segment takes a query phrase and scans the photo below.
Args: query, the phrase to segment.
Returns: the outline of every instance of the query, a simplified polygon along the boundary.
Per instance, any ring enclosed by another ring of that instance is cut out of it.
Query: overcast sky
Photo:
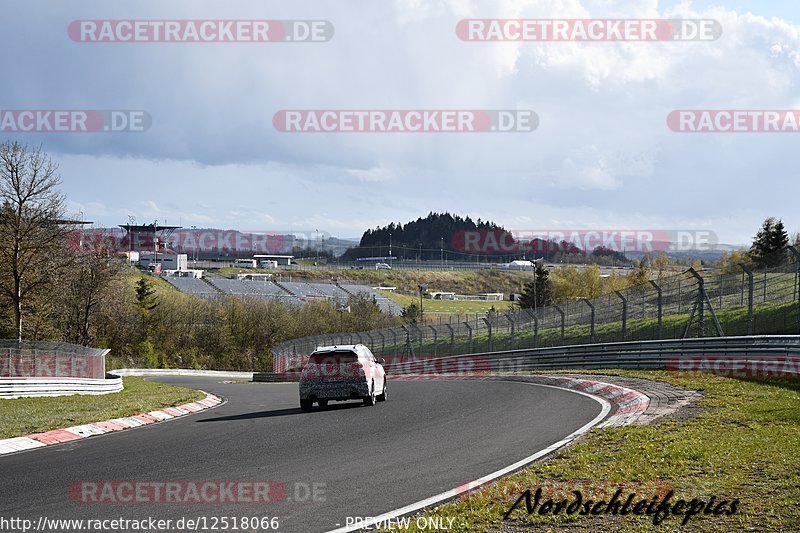
[[[316,230],[342,237],[358,236],[367,228],[444,211],[493,220],[511,229],[696,229],[716,232],[723,243],[747,243],[766,216],[782,217],[789,231],[800,231],[797,158],[800,133],[676,133],[669,130],[665,118],[674,109],[800,109],[800,1],[515,0],[272,0],[136,2],[4,0],[0,29],[5,48],[0,109],[132,109],[148,111],[154,122],[145,133],[0,133],[3,140],[18,139],[44,147],[59,164],[70,209],[104,226],[136,221],[253,230]],[[714,18],[722,24],[723,36],[717,41],[665,43],[463,42],[454,31],[462,18],[596,18]],[[400,134],[278,133],[272,125],[273,114],[282,109],[532,109],[541,120],[537,130],[524,133],[406,133]],[[66,28],[75,19],[318,19],[333,23],[335,38],[325,43],[81,43],[70,40]]]

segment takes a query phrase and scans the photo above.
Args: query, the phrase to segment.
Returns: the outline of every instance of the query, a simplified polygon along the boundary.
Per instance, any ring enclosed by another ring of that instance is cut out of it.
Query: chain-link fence
[[[71,377],[101,379],[105,377],[105,357],[109,350],[105,349],[95,349],[66,343],[43,341],[32,341],[0,340],[0,377],[10,377],[14,378],[23,377]]]
[[[557,305],[480,315],[458,316],[357,333],[326,334],[298,339],[280,344],[273,349],[273,371],[282,372],[298,368],[317,346],[363,343],[377,355],[410,360],[463,354],[575,344],[714,336],[800,333],[800,253],[790,247],[770,266],[737,265],[726,272],[700,274],[693,269],[591,299],[577,299]]]

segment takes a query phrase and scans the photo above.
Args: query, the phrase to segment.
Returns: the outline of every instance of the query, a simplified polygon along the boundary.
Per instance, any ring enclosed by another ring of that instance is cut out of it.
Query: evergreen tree
[[[769,217],[764,222],[756,235],[750,250],[752,256],[755,261],[760,264],[767,267],[779,265],[786,256],[779,252],[784,249],[789,243],[789,236],[782,221],[773,217]]]
[[[522,309],[546,306],[552,304],[552,284],[549,275],[549,271],[540,264],[537,264],[535,271],[535,280],[525,284],[523,292],[519,300],[519,304]]]

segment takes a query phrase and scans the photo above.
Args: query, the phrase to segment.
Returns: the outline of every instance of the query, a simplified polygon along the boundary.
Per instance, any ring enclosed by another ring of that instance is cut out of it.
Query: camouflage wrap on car
[[[358,378],[339,378],[335,381],[323,382],[318,379],[301,379],[299,392],[301,399],[348,399],[354,396],[363,397],[370,395],[369,386],[363,376]]]

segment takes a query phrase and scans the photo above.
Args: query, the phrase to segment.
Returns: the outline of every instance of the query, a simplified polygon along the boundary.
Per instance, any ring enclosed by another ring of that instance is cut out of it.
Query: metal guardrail
[[[603,369],[639,369],[683,371],[703,371],[741,377],[800,377],[800,336],[775,336],[712,337],[707,338],[589,344],[468,354],[424,359],[388,356],[386,364],[389,375],[426,376],[454,375],[471,376],[494,372],[550,370]],[[295,372],[301,368],[308,357],[300,356],[293,360],[289,372]]]
[[[422,360],[393,360],[388,362],[390,372],[395,373],[427,375],[432,373],[449,374],[468,374],[491,371],[565,370],[582,369],[652,369],[682,371],[705,371],[743,377],[774,377],[787,376],[800,377],[800,336],[746,336],[742,337],[723,337],[591,344],[470,354]]]
[[[101,379],[67,378],[52,379],[48,378],[0,378],[0,399],[10,399],[24,397],[47,397],[79,394],[84,395],[95,395],[115,393],[123,390],[123,382],[121,377],[109,374],[107,378]]]

